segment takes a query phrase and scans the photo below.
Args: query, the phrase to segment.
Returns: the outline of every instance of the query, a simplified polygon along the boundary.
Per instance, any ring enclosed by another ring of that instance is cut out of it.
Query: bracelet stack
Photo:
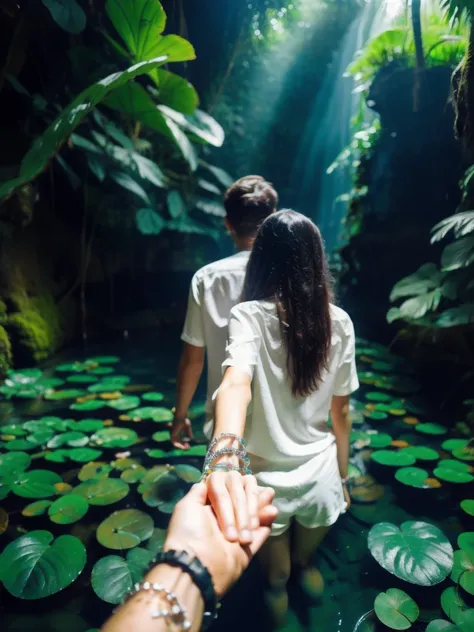
[[[242,474],[252,474],[249,465],[249,459],[246,452],[244,440],[236,435],[231,433],[223,433],[210,442],[203,466],[202,478],[204,479],[212,473],[218,471],[230,472],[231,471],[236,471]],[[224,455],[237,456],[239,463],[237,466],[233,463],[220,460]],[[229,447],[223,447],[219,448],[219,443],[227,439],[233,439],[232,444],[236,442],[239,444],[237,448],[232,445]],[[219,463],[214,462],[219,458]]]
[[[179,626],[181,630],[186,631],[191,629],[192,623],[186,618],[186,614],[180,604],[176,595],[158,583],[151,583],[146,581],[141,583],[136,583],[131,591],[127,595],[125,601],[136,594],[144,591],[151,592],[163,597],[168,602],[169,606],[161,609],[155,610],[150,613],[151,619],[168,619],[173,622],[176,626]]]

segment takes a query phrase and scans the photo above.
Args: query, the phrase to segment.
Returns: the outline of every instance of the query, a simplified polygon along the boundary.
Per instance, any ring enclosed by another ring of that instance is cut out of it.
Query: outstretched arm
[[[342,479],[346,478],[348,474],[348,469],[350,450],[350,436],[352,424],[349,412],[349,395],[345,396],[334,396],[332,400],[331,411],[331,418],[333,430],[336,440],[339,471]]]
[[[175,414],[171,432],[171,440],[174,446],[178,448],[185,449],[189,448],[189,441],[186,440],[192,437],[192,429],[190,420],[187,417],[189,408],[200,380],[204,366],[205,348],[192,345],[185,342],[183,348],[178,368],[177,383],[177,394]],[[184,438],[181,436],[184,432],[186,436]]]

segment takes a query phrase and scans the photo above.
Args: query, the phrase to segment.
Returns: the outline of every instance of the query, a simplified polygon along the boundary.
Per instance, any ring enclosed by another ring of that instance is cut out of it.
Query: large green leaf
[[[470,233],[474,232],[474,211],[470,210],[468,211],[460,212],[450,216],[443,220],[433,227],[431,241],[434,243],[443,239],[447,235],[450,230],[454,230],[454,236],[457,238],[464,236]]]
[[[376,560],[384,569],[407,582],[423,586],[431,586],[441,582],[450,574],[453,564],[453,550],[448,540],[440,530],[432,525],[421,521],[410,521],[402,523],[400,528],[390,523],[384,522],[375,525],[371,530],[368,537],[368,545],[371,553]]]
[[[413,599],[406,593],[398,589],[390,588],[386,592],[379,593],[375,599],[374,606],[375,613],[380,621],[389,628],[395,630],[408,630],[418,618],[419,614],[419,608]]]
[[[436,320],[436,325],[440,327],[450,327],[469,324],[474,322],[474,301],[469,303],[466,303],[459,306],[448,309],[441,312]]]
[[[107,13],[116,30],[121,37],[135,61],[141,61],[155,57],[152,53],[158,42],[166,24],[166,13],[158,0],[135,0],[131,2],[127,0],[108,0],[106,7]]]
[[[191,135],[194,140],[215,146],[216,147],[221,147],[224,141],[225,136],[224,131],[220,124],[210,115],[198,109],[191,115],[185,115],[165,105],[159,105],[159,110],[166,116],[168,120],[172,120],[184,130]]]
[[[429,623],[427,627],[425,632],[461,632],[461,628],[450,622],[441,619],[437,619]]]
[[[470,236],[463,237],[447,245],[444,249],[441,256],[441,264],[444,271],[450,271],[460,269],[471,265],[474,261],[474,235],[468,235]]]
[[[152,420],[156,422],[169,422],[173,420],[173,413],[169,409],[162,407],[144,407],[133,410],[132,416],[135,417],[146,420]]]
[[[97,446],[107,448],[125,448],[135,444],[138,438],[137,434],[133,429],[113,427],[111,428],[104,428],[98,431],[92,438]]]
[[[156,482],[149,484],[142,484],[138,490],[141,491],[143,500],[148,506],[158,508],[164,513],[172,513],[175,506],[184,495],[184,491],[179,487],[179,478],[173,472],[169,472],[160,477]]]
[[[155,92],[160,103],[184,114],[192,114],[196,109],[199,103],[199,97],[194,87],[184,78],[176,74],[160,68],[154,70],[149,73],[158,88]]]
[[[474,550],[468,550],[463,550],[455,551],[454,556],[454,561],[451,579],[458,584],[471,595],[474,595]]]
[[[136,213],[136,223],[140,232],[145,235],[158,235],[166,226],[166,222],[156,211],[151,208],[141,208]]]
[[[16,597],[23,599],[41,599],[57,593],[71,584],[83,570],[86,563],[86,551],[84,546],[78,538],[68,535],[63,535],[54,540],[53,535],[47,531],[33,531],[19,538],[7,546],[0,557],[0,578],[6,590]]]
[[[148,539],[152,535],[154,527],[153,519],[147,514],[141,511],[134,509],[126,509],[113,513],[100,524],[97,530],[97,538],[98,542],[107,548],[118,550],[123,550],[133,548],[137,546],[142,542]]]
[[[108,556],[101,559],[97,562],[92,570],[91,581],[93,590],[99,598],[108,603],[115,604],[119,604],[135,583],[140,582],[144,575],[150,562],[154,558],[154,553],[148,550],[140,548],[136,548],[128,551],[125,559],[114,555]]]
[[[128,484],[122,480],[115,478],[92,478],[83,482],[74,488],[74,493],[85,498],[90,505],[104,506],[113,504],[121,500],[127,496],[130,489]]]
[[[393,303],[397,298],[420,295],[435,289],[441,284],[441,274],[434,263],[428,263],[422,265],[417,272],[402,279],[395,284],[390,295],[390,299]]]
[[[163,56],[158,58],[136,64],[124,71],[115,73],[88,87],[75,98],[67,107],[63,109],[60,115],[34,143],[22,161],[19,177],[4,183],[0,187],[0,199],[11,194],[14,190],[35,178],[47,165],[50,159],[54,156],[71,133],[98,103],[102,102],[105,97],[137,76],[144,74],[166,62],[168,57]]]
[[[13,485],[12,490],[16,495],[25,498],[39,499],[51,497],[56,494],[55,484],[62,482],[61,477],[56,473],[46,470],[30,470],[20,475],[15,481]]]
[[[73,34],[77,34],[83,31],[86,25],[86,16],[83,10],[76,0],[41,0],[50,13],[55,22],[64,30]]]
[[[61,497],[55,501],[49,506],[48,513],[51,521],[57,524],[71,524],[81,519],[87,512],[90,506],[84,497],[77,494],[72,493]]]
[[[31,457],[25,452],[18,451],[20,452],[16,452],[4,454],[0,454],[0,475],[8,473],[18,472],[22,472],[26,470],[31,463]]]
[[[129,174],[123,171],[114,170],[110,172],[110,176],[118,185],[137,196],[145,203],[150,204],[150,199],[147,193],[140,183]]]
[[[123,411],[130,410],[136,408],[140,405],[140,398],[137,396],[129,395],[125,395],[117,399],[111,400],[108,402],[108,406],[116,410]]]
[[[176,218],[182,215],[186,212],[186,206],[184,201],[179,191],[175,190],[170,190],[167,195],[167,204],[169,212],[172,218]]]

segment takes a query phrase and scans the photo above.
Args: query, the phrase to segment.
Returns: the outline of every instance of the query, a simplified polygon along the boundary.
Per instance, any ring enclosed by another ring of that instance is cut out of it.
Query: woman
[[[228,540],[247,544],[252,541],[252,530],[258,526],[256,500],[247,482],[248,464],[260,484],[276,489],[275,504],[280,511],[272,529],[272,536],[263,549],[262,558],[268,580],[269,603],[278,622],[289,606],[286,587],[291,570],[296,568],[302,573],[303,586],[310,587],[321,579],[319,573],[310,567],[311,557],[331,526],[350,503],[346,487],[349,453],[349,395],[358,388],[355,360],[354,330],[349,315],[331,303],[330,281],[322,239],[318,228],[303,215],[287,209],[265,219],[257,236],[248,266],[242,303],[232,309],[223,380],[217,393],[213,437],[204,468],[210,500]],[[326,427],[329,411],[332,419],[332,432]]]

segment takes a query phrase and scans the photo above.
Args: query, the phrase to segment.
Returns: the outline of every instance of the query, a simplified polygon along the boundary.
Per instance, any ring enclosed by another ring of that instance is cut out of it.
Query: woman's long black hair
[[[287,369],[292,385],[292,391],[295,396],[305,396],[316,390],[328,366],[331,338],[330,302],[332,298],[330,279],[322,238],[319,229],[306,216],[291,210],[281,210],[266,219],[258,232],[248,264],[243,294],[243,301],[260,300],[276,300],[288,354]]]

